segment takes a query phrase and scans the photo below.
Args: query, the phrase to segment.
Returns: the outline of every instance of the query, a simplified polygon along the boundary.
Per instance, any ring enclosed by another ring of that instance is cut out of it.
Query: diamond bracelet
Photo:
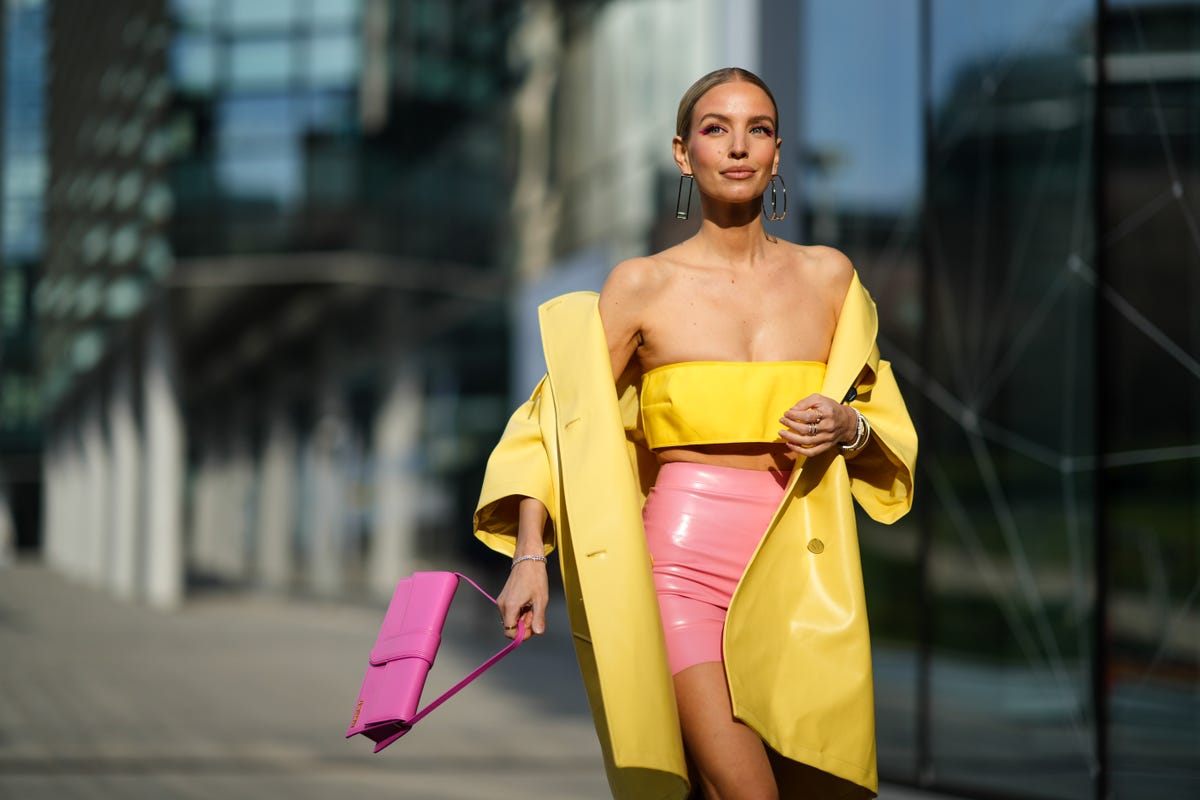
[[[539,561],[545,563],[547,562],[547,557],[543,555],[532,554],[528,554],[517,557],[513,561],[510,570],[523,561]]]

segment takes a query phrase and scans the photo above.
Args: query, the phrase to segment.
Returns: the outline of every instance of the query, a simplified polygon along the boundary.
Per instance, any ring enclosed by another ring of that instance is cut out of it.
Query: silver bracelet
[[[852,443],[839,445],[844,453],[849,454],[854,453],[861,449],[866,443],[870,434],[870,427],[864,415],[856,409],[850,409],[854,411],[858,418],[856,434],[856,438]]]
[[[547,557],[543,555],[532,554],[528,554],[517,557],[513,561],[510,570],[515,567],[520,563],[524,561],[538,561],[543,563],[547,563]]]

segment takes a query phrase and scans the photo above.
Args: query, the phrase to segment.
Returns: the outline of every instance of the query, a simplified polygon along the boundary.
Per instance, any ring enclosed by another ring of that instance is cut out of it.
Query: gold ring
[[[809,427],[809,435],[814,437],[817,433],[817,423],[812,423]]]
[[[503,630],[508,631],[515,630],[519,627],[516,625],[505,625]]]

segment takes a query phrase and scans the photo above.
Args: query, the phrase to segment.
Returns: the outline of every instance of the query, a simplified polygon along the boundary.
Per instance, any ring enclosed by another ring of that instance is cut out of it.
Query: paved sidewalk
[[[0,569],[0,799],[186,800],[410,798],[414,800],[476,800],[480,798],[537,798],[601,800],[610,796],[568,637],[562,632],[528,643],[381,755],[372,755],[366,741],[342,739],[382,609],[225,594],[202,595],[171,615],[119,602],[103,593],[73,584],[37,564],[22,563]],[[427,691],[442,689],[486,657],[488,644],[500,645],[493,610],[461,593]],[[912,800],[930,796],[885,786],[881,800]],[[552,609],[552,622],[565,622],[565,613]]]

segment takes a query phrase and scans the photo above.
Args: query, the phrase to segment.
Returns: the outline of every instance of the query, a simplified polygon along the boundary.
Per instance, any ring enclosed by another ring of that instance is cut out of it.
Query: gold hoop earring
[[[786,218],[787,212],[786,186],[781,176],[777,175],[772,175],[769,185],[770,193],[770,212],[768,213],[766,206],[766,191],[763,195],[763,214],[770,221],[781,221]],[[781,194],[782,196],[782,211],[778,207]],[[775,186],[778,179],[779,187]]]
[[[675,215],[677,220],[683,221],[688,219],[690,208],[690,201],[692,193],[693,175],[681,173],[680,178],[679,187],[677,193],[677,203]],[[686,180],[686,203],[684,203],[685,193],[685,178]]]

